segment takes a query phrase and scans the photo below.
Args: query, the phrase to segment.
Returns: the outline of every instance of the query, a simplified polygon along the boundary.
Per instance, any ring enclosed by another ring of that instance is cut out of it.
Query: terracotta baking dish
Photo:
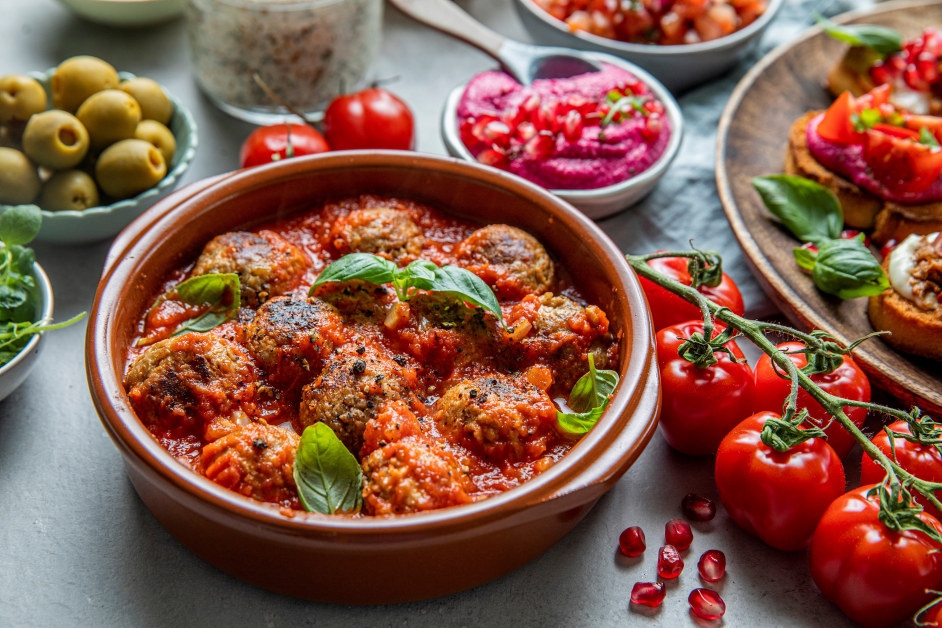
[[[166,529],[203,559],[244,581],[283,594],[319,601],[362,604],[394,603],[449,594],[492,580],[538,556],[573,528],[639,456],[655,431],[660,398],[650,319],[642,291],[621,253],[596,225],[558,198],[512,175],[447,158],[403,152],[345,152],[293,159],[196,183],[159,202],[128,227],[114,242],[92,309],[86,340],[86,369],[91,394],[103,425],[123,456],[128,474],[140,497]],[[226,490],[177,463],[144,428],[129,405],[122,383],[135,321],[149,305],[166,270],[194,258],[213,235],[307,209],[326,198],[367,192],[410,198],[475,221],[510,223],[534,233],[579,282],[581,292],[609,313],[612,330],[621,337],[620,384],[599,424],[556,466],[518,488],[473,504],[425,513],[385,518],[343,518],[307,513],[286,516],[277,509]]]

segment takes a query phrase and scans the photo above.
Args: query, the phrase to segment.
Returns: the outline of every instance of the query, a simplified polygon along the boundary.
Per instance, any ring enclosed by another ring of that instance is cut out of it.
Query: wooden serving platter
[[[782,172],[789,128],[805,111],[825,109],[833,100],[824,87],[827,73],[842,55],[847,45],[827,36],[820,27],[813,27],[793,42],[773,50],[742,78],[730,98],[719,123],[716,161],[718,191],[725,213],[752,269],[769,296],[795,327],[823,329],[842,342],[851,342],[873,331],[866,314],[866,299],[843,301],[817,291],[810,278],[798,269],[791,252],[798,242],[771,217],[751,183],[752,177]],[[877,337],[861,344],[854,352],[855,360],[867,371],[872,383],[908,405],[917,405],[942,421],[942,363],[898,353]],[[942,4],[935,0],[885,3],[869,11],[851,12],[835,18],[834,22],[879,24],[895,29],[906,38],[918,35],[929,24],[942,29]]]

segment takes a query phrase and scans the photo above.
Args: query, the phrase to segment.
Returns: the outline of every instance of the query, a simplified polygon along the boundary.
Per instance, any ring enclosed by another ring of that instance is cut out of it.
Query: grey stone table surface
[[[242,583],[203,562],[168,534],[139,500],[125,474],[119,454],[101,426],[89,396],[84,371],[84,327],[79,325],[50,334],[38,368],[14,394],[0,403],[0,627],[93,626],[616,626],[842,626],[850,623],[817,592],[808,574],[805,554],[773,551],[737,528],[722,509],[711,523],[697,526],[686,569],[659,610],[644,614],[630,608],[629,593],[634,582],[656,579],[654,548],[638,559],[621,559],[616,550],[618,534],[628,525],[641,525],[655,549],[667,519],[678,515],[681,498],[690,491],[716,498],[710,459],[691,459],[672,453],[658,433],[638,461],[569,535],[535,561],[491,583],[440,599],[383,607],[356,607],[311,603],[283,597]],[[735,83],[762,54],[794,38],[811,24],[812,10],[831,15],[856,6],[850,2],[815,3],[789,0],[756,51],[726,76],[679,99],[688,125],[679,158],[651,196],[634,208],[599,223],[622,250],[639,252],[668,247],[686,248],[691,237],[699,247],[725,251],[729,271],[742,286],[750,312],[766,315],[771,306],[746,268],[718,201],[713,170],[717,120]],[[86,22],[53,0],[0,0],[0,74],[46,69],[75,54],[93,54],[109,60],[121,69],[157,79],[192,109],[199,127],[200,147],[183,184],[236,168],[239,146],[252,127],[220,112],[199,92],[190,70],[182,19],[142,30],[121,30]],[[387,6],[381,56],[374,72],[413,107],[418,123],[418,151],[445,154],[438,130],[441,108],[450,89],[495,64],[476,50],[416,24]],[[85,246],[56,246],[40,243],[34,247],[53,284],[59,320],[90,308],[109,242]],[[699,585],[695,559],[710,547],[726,552],[729,571],[719,588],[729,607],[724,620],[710,624],[698,621],[687,610],[686,593]],[[515,39],[528,39],[508,0],[460,0],[459,5],[496,30]]]

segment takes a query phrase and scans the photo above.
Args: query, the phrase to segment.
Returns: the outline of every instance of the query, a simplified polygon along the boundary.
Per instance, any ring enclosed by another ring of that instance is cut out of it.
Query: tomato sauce
[[[327,202],[293,218],[276,220],[247,232],[223,234],[208,243],[198,259],[169,273],[153,308],[141,315],[124,382],[129,398],[142,422],[177,460],[221,485],[252,498],[290,509],[300,509],[291,469],[300,433],[315,422],[327,423],[362,465],[363,473],[363,515],[400,514],[469,503],[512,488],[546,470],[567,453],[579,438],[560,429],[556,417],[558,401],[567,397],[575,381],[587,372],[590,353],[598,368],[616,368],[618,348],[603,310],[585,302],[568,275],[532,235],[505,225],[483,226],[451,217],[427,205],[401,199],[366,195]],[[503,318],[449,295],[416,290],[403,302],[390,285],[376,285],[357,280],[322,284],[309,294],[316,277],[332,262],[349,252],[371,252],[403,267],[418,259],[470,269],[494,288]],[[244,288],[237,318],[207,330],[173,335],[178,326],[199,313],[173,297],[173,288],[195,271],[237,273]]]

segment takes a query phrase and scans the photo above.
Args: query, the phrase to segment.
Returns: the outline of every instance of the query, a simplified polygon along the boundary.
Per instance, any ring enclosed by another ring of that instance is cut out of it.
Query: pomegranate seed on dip
[[[595,189],[625,181],[650,168],[666,151],[672,131],[663,104],[645,83],[626,70],[604,63],[602,70],[562,79],[537,79],[529,86],[523,86],[505,72],[491,71],[476,75],[467,85],[457,106],[460,139],[478,161],[510,172],[549,189],[568,190]]]

